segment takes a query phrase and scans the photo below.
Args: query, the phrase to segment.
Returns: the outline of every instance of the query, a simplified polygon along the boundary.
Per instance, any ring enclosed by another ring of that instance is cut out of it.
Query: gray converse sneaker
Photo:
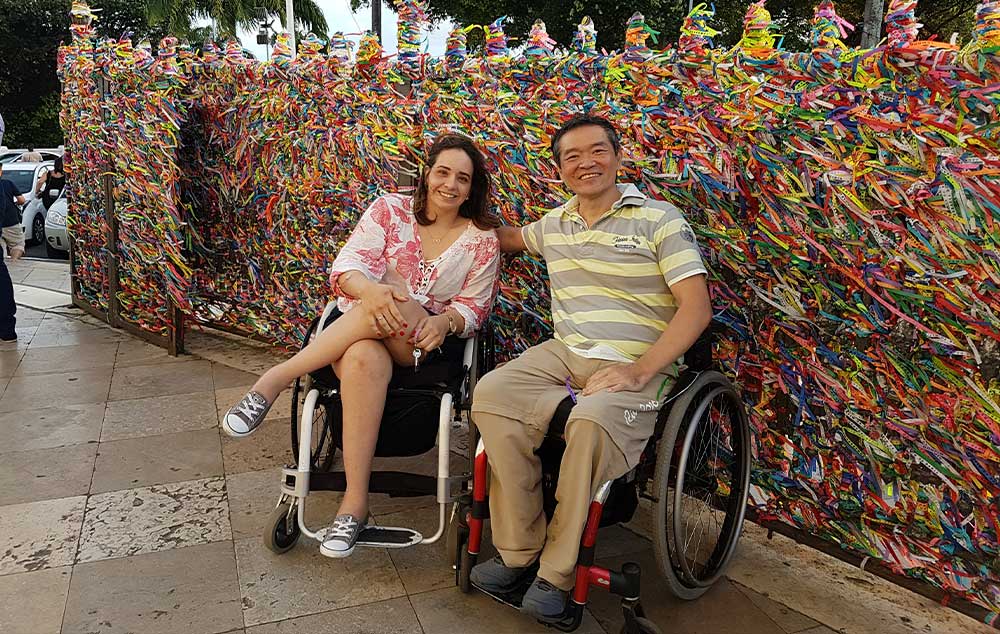
[[[250,391],[234,406],[224,416],[222,424],[223,430],[229,435],[235,437],[245,437],[254,432],[264,420],[272,404],[267,401],[264,396],[255,391]]]
[[[366,523],[349,514],[343,514],[336,517],[332,526],[326,530],[320,549],[321,554],[334,558],[343,558],[352,554],[361,531],[366,527]]]
[[[534,581],[524,596],[522,602],[521,611],[526,614],[544,623],[552,623],[562,620],[565,610],[569,593],[556,587],[541,577],[536,577]]]
[[[506,566],[501,557],[497,555],[492,559],[477,565],[472,568],[470,575],[470,581],[477,587],[494,594],[511,592],[523,583],[534,570],[532,566],[516,568]]]

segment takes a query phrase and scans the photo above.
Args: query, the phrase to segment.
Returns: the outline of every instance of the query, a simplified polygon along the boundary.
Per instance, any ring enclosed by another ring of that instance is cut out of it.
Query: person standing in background
[[[25,198],[11,181],[2,178],[3,164],[0,164],[0,218],[2,229],[2,240],[6,243],[12,262],[16,262],[24,253],[25,244],[19,211],[17,205],[25,204]],[[16,307],[12,282],[6,263],[0,259],[0,342],[12,342],[17,340],[15,329],[16,317],[15,319]]]

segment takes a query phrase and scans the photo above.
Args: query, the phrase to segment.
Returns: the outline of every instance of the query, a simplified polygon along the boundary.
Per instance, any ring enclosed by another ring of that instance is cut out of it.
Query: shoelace
[[[251,395],[249,395],[243,399],[238,406],[238,413],[242,414],[245,419],[252,420],[258,416],[263,411],[266,406],[266,402],[263,402],[263,398],[259,400]]]
[[[349,539],[358,523],[352,520],[335,520],[333,525],[327,532],[325,539],[338,538]]]

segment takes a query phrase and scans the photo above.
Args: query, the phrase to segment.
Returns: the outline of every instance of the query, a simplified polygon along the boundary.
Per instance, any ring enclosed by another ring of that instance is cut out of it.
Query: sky
[[[361,8],[357,14],[350,11],[350,0],[315,0],[323,11],[331,34],[341,30],[351,40],[357,43],[363,31],[371,29],[371,12],[369,7]],[[394,54],[397,49],[396,29],[397,25],[397,15],[391,7],[391,2],[383,2],[382,17],[383,48],[386,54]],[[447,36],[451,28],[451,22],[443,22],[427,33],[427,38],[424,44],[425,50],[433,56],[442,56],[445,52]],[[239,36],[245,48],[251,52],[259,59],[265,59],[267,51],[264,46],[256,44],[256,31],[240,31]],[[274,21],[274,27],[278,28],[278,22]]]

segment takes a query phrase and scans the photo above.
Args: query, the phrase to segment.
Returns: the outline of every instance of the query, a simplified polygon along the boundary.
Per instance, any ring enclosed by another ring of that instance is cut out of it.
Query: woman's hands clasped
[[[409,301],[409,291],[405,281],[397,270],[391,269],[384,277],[381,283],[374,283],[367,287],[360,295],[360,307],[366,314],[375,333],[380,336],[403,336],[408,325],[395,303]]]

